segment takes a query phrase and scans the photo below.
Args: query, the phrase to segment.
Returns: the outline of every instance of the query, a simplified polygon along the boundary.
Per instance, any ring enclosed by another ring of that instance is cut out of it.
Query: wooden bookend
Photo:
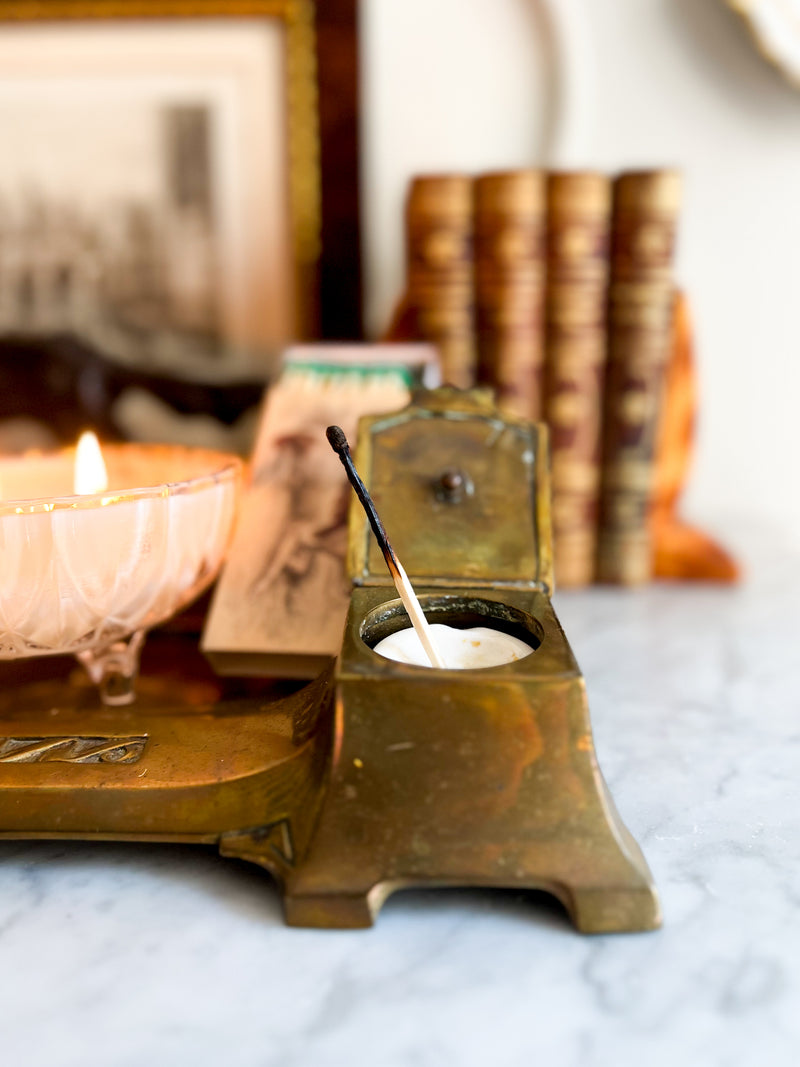
[[[685,294],[678,292],[674,306],[672,346],[665,373],[662,409],[656,442],[653,503],[651,517],[654,577],[661,579],[709,581],[732,583],[740,578],[740,567],[728,552],[705,533],[685,523],[678,515],[678,502],[687,477],[694,445],[697,396],[690,312]]]

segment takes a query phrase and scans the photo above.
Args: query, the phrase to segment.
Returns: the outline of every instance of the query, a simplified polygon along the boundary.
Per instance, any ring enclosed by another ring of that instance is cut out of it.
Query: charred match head
[[[326,433],[327,439],[333,450],[341,456],[344,453],[349,453],[349,446],[346,436],[341,428],[335,424],[327,427]]]

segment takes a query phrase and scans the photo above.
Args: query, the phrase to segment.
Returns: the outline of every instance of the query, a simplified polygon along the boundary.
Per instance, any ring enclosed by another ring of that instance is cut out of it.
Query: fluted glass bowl
[[[67,653],[76,654],[100,687],[104,702],[116,705],[131,702],[143,633],[179,611],[207,587],[219,571],[231,534],[241,477],[241,463],[235,456],[200,449],[139,444],[103,446],[109,489],[83,496],[71,493],[75,450],[0,460],[0,660]]]

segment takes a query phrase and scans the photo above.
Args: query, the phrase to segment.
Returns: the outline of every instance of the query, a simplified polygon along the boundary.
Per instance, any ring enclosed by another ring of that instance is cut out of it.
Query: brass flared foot
[[[574,889],[564,887],[560,895],[575,926],[581,933],[596,934],[627,932],[640,932],[658,929],[661,925],[661,912],[658,897],[654,888],[644,886],[640,888],[584,888]]]
[[[286,895],[284,899],[284,911],[286,923],[291,926],[299,927],[353,929],[366,928],[373,925],[384,896],[375,901],[371,900],[371,894],[355,893],[353,894]]]

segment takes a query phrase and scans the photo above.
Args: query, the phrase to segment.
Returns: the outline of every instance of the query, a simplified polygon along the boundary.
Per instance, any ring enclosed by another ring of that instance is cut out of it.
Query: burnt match
[[[411,584],[391,545],[371,497],[355,467],[346,436],[339,426],[334,425],[327,428],[326,435],[329,443],[341,460],[351,484],[363,508],[380,547],[396,588],[432,666],[442,668],[447,667],[432,639],[430,628]]]

